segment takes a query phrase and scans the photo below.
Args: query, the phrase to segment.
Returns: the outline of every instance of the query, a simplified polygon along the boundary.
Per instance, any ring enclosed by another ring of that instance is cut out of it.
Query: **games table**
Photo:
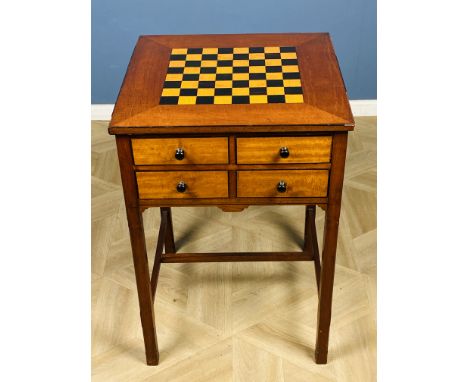
[[[137,285],[147,364],[158,365],[159,358],[153,305],[161,263],[240,261],[314,261],[319,298],[315,358],[317,363],[327,363],[327,358],[338,229],[348,132],[355,127],[345,87],[329,34],[325,33],[301,33],[296,34],[192,35],[175,35],[141,36],[136,45],[115,106],[108,132],[115,135],[117,147]],[[305,205],[304,249],[298,252],[210,253],[179,253],[175,249],[171,207],[188,206],[216,206],[227,212],[241,211],[251,205]],[[161,220],[153,270],[149,272],[142,213],[148,207],[160,207]],[[315,221],[316,205],[326,210],[322,257],[319,253]]]

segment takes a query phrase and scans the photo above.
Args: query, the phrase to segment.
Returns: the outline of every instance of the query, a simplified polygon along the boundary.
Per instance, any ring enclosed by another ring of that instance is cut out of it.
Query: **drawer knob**
[[[287,191],[287,183],[282,180],[277,184],[277,190],[278,192],[283,193]]]
[[[287,147],[281,147],[279,151],[280,157],[283,158],[288,158],[289,156],[289,151]]]
[[[187,187],[187,186],[184,181],[180,181],[177,185],[176,188],[178,192],[182,193],[186,191]]]
[[[179,160],[183,160],[184,158],[184,152],[183,148],[177,148],[175,152],[175,159]]]

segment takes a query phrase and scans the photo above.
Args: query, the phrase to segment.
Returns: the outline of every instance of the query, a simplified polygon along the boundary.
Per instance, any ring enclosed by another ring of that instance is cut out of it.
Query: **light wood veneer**
[[[223,198],[228,197],[228,181],[227,172],[223,171],[170,171],[166,172],[136,172],[139,195],[141,199],[173,198],[177,199],[204,198]],[[184,182],[187,188],[185,192],[178,192],[176,188],[179,182]]]
[[[266,137],[244,138],[237,138],[237,163],[242,164],[277,164],[300,163],[325,163],[330,161],[331,145],[332,140],[331,136],[301,137],[288,137],[282,136],[280,137]],[[286,159],[281,157],[279,151],[281,147],[286,147],[289,151],[289,155]]]
[[[228,163],[228,140],[226,136],[219,138],[160,138],[150,139],[140,138],[132,139],[132,144],[135,165],[156,165],[160,164],[167,165],[208,164],[223,164]],[[181,160],[176,159],[175,155],[176,149],[183,149],[185,157]]]
[[[237,193],[238,197],[326,197],[328,184],[328,170],[272,170],[270,171],[239,171],[238,176]],[[282,193],[277,190],[277,186],[280,181],[286,182],[286,191]]]

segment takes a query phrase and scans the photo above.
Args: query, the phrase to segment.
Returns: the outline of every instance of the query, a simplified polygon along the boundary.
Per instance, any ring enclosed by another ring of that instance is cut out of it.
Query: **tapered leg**
[[[326,212],[323,242],[321,271],[319,292],[319,296],[315,356],[317,364],[327,364],[330,325],[331,321],[333,288],[335,269],[336,250],[337,246],[339,220],[340,216],[342,187],[343,182],[347,140],[347,133],[339,133],[334,135],[333,142],[332,162],[330,172],[328,203]]]
[[[146,360],[148,365],[157,365],[159,361],[159,355],[156,334],[152,293],[146,247],[142,213],[139,205],[138,194],[138,189],[135,176],[130,138],[129,136],[116,136],[116,142],[118,154],[128,222],[138,295],[140,311],[146,354]]]
[[[165,241],[165,253],[176,253],[175,246],[173,228],[172,216],[171,209],[170,207],[162,207],[160,208],[161,212],[161,217],[163,213],[164,210],[167,214],[167,227]]]
[[[317,238],[317,234],[315,221],[316,215],[316,205],[312,206],[306,206],[305,220],[304,249],[305,252],[312,253],[314,258],[314,264],[315,272],[317,287],[319,290],[320,284],[320,278],[321,270],[320,257]]]
[[[315,355],[316,363],[321,364],[327,363],[328,348],[330,324],[331,323],[332,301],[335,266],[338,226],[338,222],[332,214],[329,208],[326,215],[322,261],[320,280],[319,293],[318,318]]]
[[[136,280],[139,301],[141,322],[142,326],[146,353],[146,360],[148,365],[157,365],[159,361],[159,355],[156,334],[154,315],[154,309],[149,270],[145,240],[142,215],[139,208],[131,207],[127,209],[127,217],[128,221]]]
[[[154,263],[151,277],[151,281],[152,297],[154,302],[158,280],[160,269],[162,257],[164,244],[167,238],[166,234],[167,230],[168,220],[168,213],[166,209],[161,209],[161,219],[159,232],[157,242]]]
[[[305,217],[304,238],[304,251],[310,253],[313,251],[311,237],[311,223],[310,219],[311,209],[315,210],[315,206],[306,206],[305,209]]]

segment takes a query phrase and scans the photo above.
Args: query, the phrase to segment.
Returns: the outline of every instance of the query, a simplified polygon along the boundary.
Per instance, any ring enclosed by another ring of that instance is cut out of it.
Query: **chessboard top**
[[[112,134],[176,132],[175,130],[196,132],[217,127],[224,128],[219,132],[254,131],[253,126],[277,128],[287,132],[287,126],[301,126],[311,131],[326,130],[353,130],[354,122],[338,63],[328,33],[300,33],[294,34],[193,35],[141,36],[136,45],[114,109],[109,129]]]

